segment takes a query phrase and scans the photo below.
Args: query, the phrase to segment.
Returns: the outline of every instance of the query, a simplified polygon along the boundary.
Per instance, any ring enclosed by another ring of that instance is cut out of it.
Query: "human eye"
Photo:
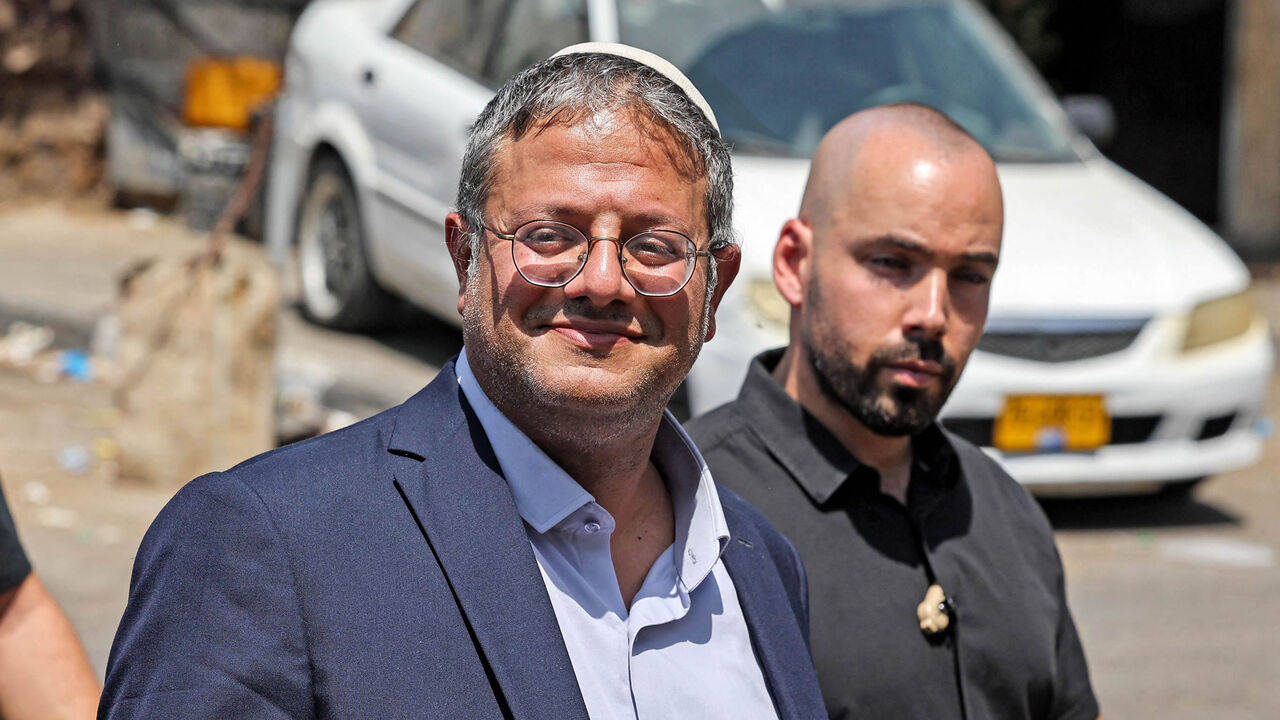
[[[578,245],[581,241],[577,233],[569,227],[551,223],[526,225],[520,232],[518,238],[520,242],[532,250],[543,255],[553,255],[570,250]]]
[[[953,272],[952,276],[958,281],[975,286],[984,286],[990,283],[991,279],[988,274],[976,269],[961,269]]]
[[[687,241],[682,237],[658,233],[647,233],[633,237],[627,242],[625,250],[629,256],[646,265],[665,265],[678,262],[684,259],[688,252]]]
[[[878,253],[870,255],[866,258],[865,262],[875,270],[885,274],[891,274],[904,273],[910,269],[912,264],[909,258],[898,254],[886,253]]]

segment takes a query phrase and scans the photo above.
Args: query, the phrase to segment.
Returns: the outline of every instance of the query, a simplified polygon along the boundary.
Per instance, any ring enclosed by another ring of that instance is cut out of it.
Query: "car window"
[[[702,4],[675,0],[619,0],[620,39],[667,57],[688,75],[714,108],[724,136],[741,152],[810,158],[824,132],[850,113],[872,106],[909,101],[936,107],[971,132],[998,161],[1074,161],[1071,132],[1034,75],[1016,55],[1002,50],[1007,41],[971,3],[937,0],[795,0],[783,4],[758,0],[708,0]]]
[[[496,88],[525,67],[548,57],[564,47],[589,40],[586,0],[512,0],[491,48],[490,57],[483,72],[485,82]]]
[[[392,29],[391,37],[478,80],[482,80],[490,48],[494,42],[494,30],[504,13],[510,0],[417,0]]]

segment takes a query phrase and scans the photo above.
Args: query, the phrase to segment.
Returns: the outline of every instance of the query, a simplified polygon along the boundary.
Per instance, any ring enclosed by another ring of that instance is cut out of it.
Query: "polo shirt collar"
[[[752,360],[737,402],[759,440],[787,471],[816,505],[825,505],[849,483],[848,492],[879,493],[879,476],[875,470],[860,463],[828,429],[790,396],[772,375],[786,348],[778,348],[760,354]],[[948,490],[958,479],[953,466],[953,449],[936,422],[913,437],[912,497],[927,497],[937,490]]]
[[[729,542],[730,535],[713,479],[704,459],[685,431],[671,413],[664,411],[651,456],[668,488],[673,504],[675,539],[672,547],[678,575],[686,590],[692,591],[708,576]],[[596,500],[539,447],[502,414],[479,385],[470,367],[465,347],[458,357],[455,369],[459,384],[490,442],[521,517],[537,534],[545,534],[583,506]]]

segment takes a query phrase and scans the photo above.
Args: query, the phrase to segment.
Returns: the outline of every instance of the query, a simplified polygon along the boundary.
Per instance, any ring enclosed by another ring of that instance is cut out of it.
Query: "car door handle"
[[[375,85],[376,77],[374,70],[371,68],[364,68],[362,75],[362,80],[365,85]]]

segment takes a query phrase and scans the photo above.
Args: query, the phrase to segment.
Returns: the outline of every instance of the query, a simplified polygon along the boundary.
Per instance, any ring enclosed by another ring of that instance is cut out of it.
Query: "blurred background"
[[[694,415],[732,397],[752,353],[785,342],[785,313],[767,275],[767,257],[782,221],[797,207],[810,151],[831,123],[860,108],[904,100],[932,104],[963,124],[997,159],[1008,202],[1005,247],[986,336],[943,416],[951,429],[986,448],[1040,499],[1058,533],[1072,604],[1107,717],[1263,718],[1280,711],[1280,620],[1268,611],[1279,591],[1280,447],[1267,412],[1277,406],[1273,358],[1280,308],[1280,0],[797,0],[0,0],[0,480],[33,563],[77,626],[100,673],[125,601],[133,554],[151,519],[183,481],[273,447],[345,425],[398,403],[421,387],[462,344],[440,224],[450,207],[467,126],[494,90],[519,69],[575,41],[611,38],[653,49],[679,65],[709,97],[736,155],[738,228],[744,242],[744,271],[721,312],[720,327],[672,409]]]

